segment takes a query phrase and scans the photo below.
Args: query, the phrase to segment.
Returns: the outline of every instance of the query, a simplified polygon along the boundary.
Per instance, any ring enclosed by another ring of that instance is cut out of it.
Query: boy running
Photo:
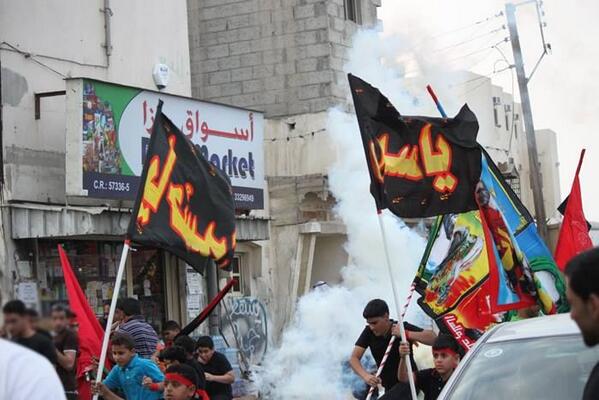
[[[111,349],[113,358],[117,365],[114,366],[103,382],[93,386],[94,392],[100,394],[107,400],[117,400],[121,398],[112,392],[117,389],[122,392],[127,400],[157,400],[161,398],[161,393],[152,391],[143,385],[144,377],[148,377],[155,382],[163,382],[164,376],[156,364],[148,359],[141,358],[135,351],[135,344],[133,340],[129,335],[121,333],[116,333],[112,336],[111,343]]]

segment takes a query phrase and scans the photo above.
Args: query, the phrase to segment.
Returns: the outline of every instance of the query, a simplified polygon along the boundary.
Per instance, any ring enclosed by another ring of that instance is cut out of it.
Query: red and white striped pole
[[[380,377],[381,374],[389,355],[395,341],[397,337],[396,336],[392,336],[379,366],[376,373],[376,378]],[[406,302],[403,308],[402,315],[402,320],[405,315],[407,309],[411,301],[415,289],[415,285],[416,284],[412,283]],[[371,386],[367,395],[366,400],[370,400],[374,392],[375,388],[374,386]]]

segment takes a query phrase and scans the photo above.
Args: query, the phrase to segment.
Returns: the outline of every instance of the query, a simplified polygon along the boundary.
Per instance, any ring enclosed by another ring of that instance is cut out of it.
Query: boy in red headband
[[[414,377],[417,390],[421,390],[424,394],[424,400],[436,400],[442,389],[460,361],[459,346],[453,338],[446,334],[440,334],[435,341],[432,347],[434,362],[434,368],[426,369],[414,373]],[[408,382],[408,375],[405,362],[406,356],[410,354],[410,349],[407,343],[401,343],[399,347],[399,351],[401,359],[398,371],[398,380],[402,382]]]
[[[198,377],[196,371],[190,366],[183,364],[171,365],[166,370],[164,384],[164,396],[165,400],[179,400],[208,399],[204,391],[197,391],[197,385]]]

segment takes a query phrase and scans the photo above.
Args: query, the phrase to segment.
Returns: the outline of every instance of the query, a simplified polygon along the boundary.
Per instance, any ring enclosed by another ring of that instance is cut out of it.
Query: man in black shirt
[[[6,303],[3,308],[5,326],[13,341],[38,353],[46,357],[55,367],[57,363],[56,350],[50,338],[35,331],[32,326],[27,315],[25,304],[19,300],[13,300]]]
[[[424,400],[436,400],[443,388],[457,366],[460,360],[458,343],[449,335],[440,333],[432,347],[434,363],[434,368],[425,369],[414,373],[416,388],[424,393]],[[408,375],[405,358],[406,355],[411,354],[411,350],[407,343],[402,343],[399,347],[399,351],[401,359],[398,371],[398,379],[402,382],[408,382]],[[393,400],[398,399],[391,393],[385,395],[385,400]]]
[[[565,270],[567,289],[566,294],[571,307],[570,316],[577,324],[581,331],[585,344],[590,347],[597,345],[599,342],[599,248],[594,248],[576,256],[567,263]],[[587,381],[583,394],[583,400],[592,400],[599,399],[599,361],[593,369]]]
[[[77,335],[67,327],[70,325],[67,309],[60,305],[55,305],[52,309],[51,315],[53,327],[54,340],[54,344],[56,348],[57,362],[56,369],[64,388],[66,396],[68,400],[77,400],[78,396],[77,388],[76,367],[76,359],[79,348],[79,341]]]
[[[187,335],[181,335],[174,340],[173,344],[180,347],[184,350],[185,356],[185,363],[195,369],[198,375],[198,389],[205,389],[205,375],[204,368],[195,355],[196,347],[196,342],[192,338]]]
[[[350,365],[356,374],[362,378],[368,386],[377,386],[381,384],[388,391],[399,383],[397,376],[397,371],[399,364],[399,340],[395,340],[379,379],[371,372],[365,370],[360,361],[365,351],[369,348],[378,366],[380,365],[392,336],[399,336],[399,328],[394,321],[390,319],[388,305],[383,300],[374,299],[367,304],[363,312],[363,316],[368,324],[364,329],[355,344],[350,360]],[[410,341],[427,341],[432,332],[423,330],[405,322],[404,327]],[[411,356],[413,369],[416,370],[416,365]],[[409,387],[406,393],[410,398]],[[401,387],[406,386],[400,383]]]
[[[199,360],[203,365],[206,381],[206,391],[212,400],[232,400],[232,383],[236,380],[230,363],[224,355],[214,350],[214,344],[212,340],[209,336],[203,336],[198,339],[197,344],[197,350],[199,354]]]

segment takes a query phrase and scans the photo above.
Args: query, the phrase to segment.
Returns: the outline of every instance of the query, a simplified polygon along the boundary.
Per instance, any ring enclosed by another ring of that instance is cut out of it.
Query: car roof
[[[487,343],[491,343],[512,340],[525,339],[538,337],[567,335],[580,334],[579,328],[570,317],[569,313],[546,316],[522,320],[514,322],[504,323],[497,326],[486,340]]]

